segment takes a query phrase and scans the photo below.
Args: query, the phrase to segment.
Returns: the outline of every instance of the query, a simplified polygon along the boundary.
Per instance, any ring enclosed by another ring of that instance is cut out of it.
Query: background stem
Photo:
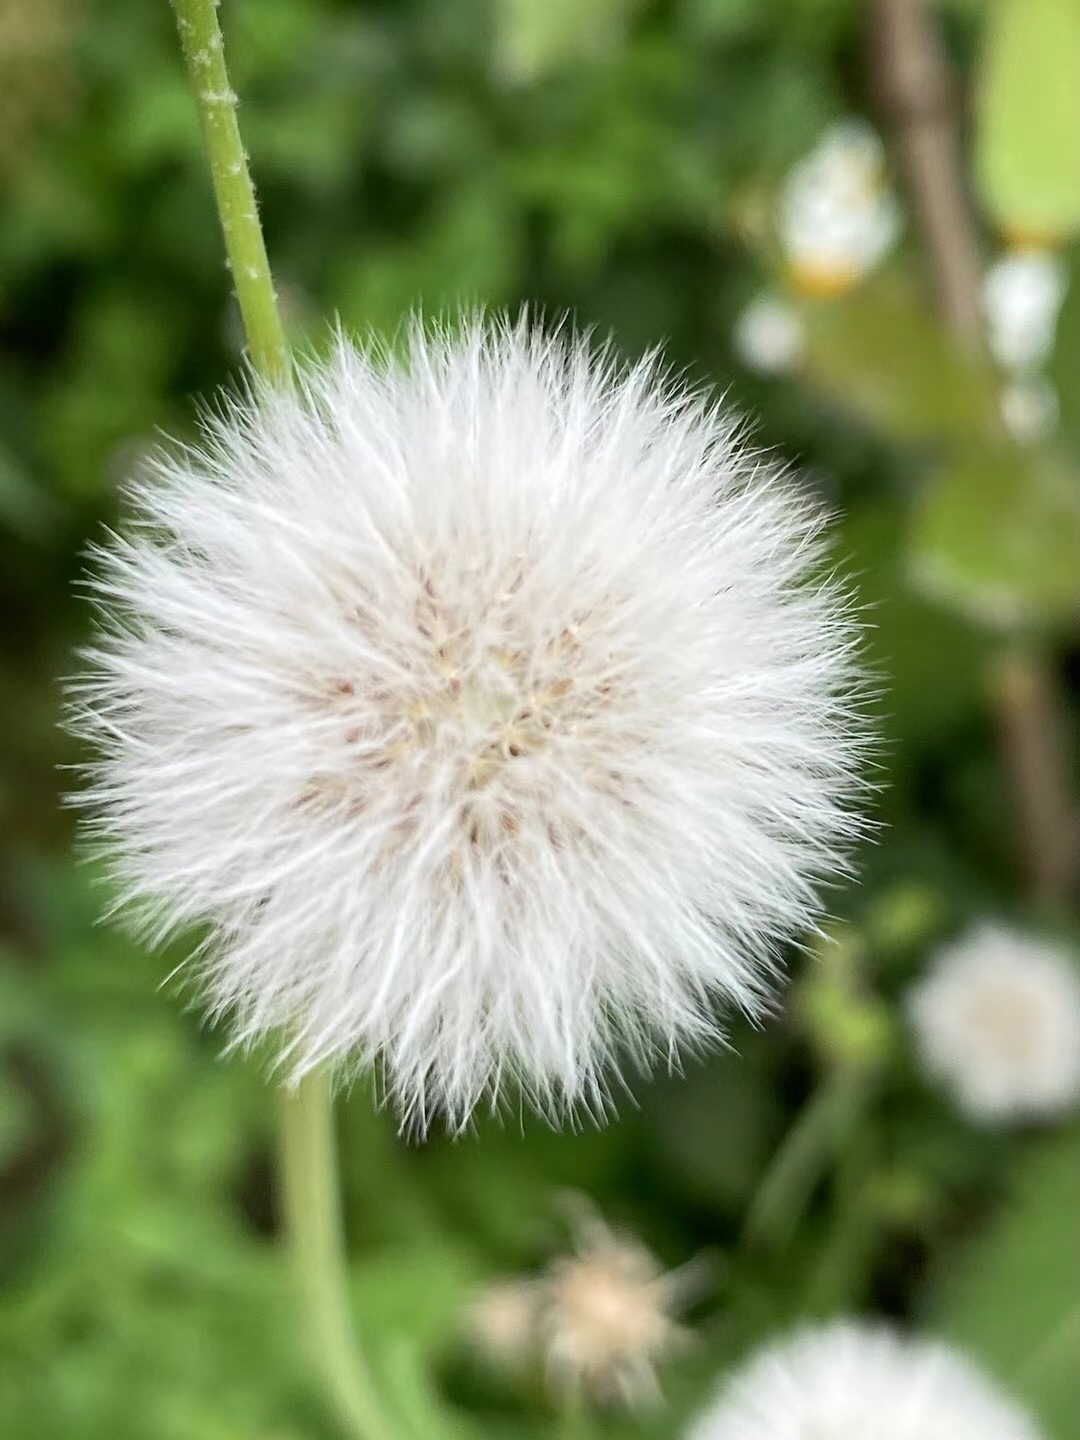
[[[217,17],[217,0],[173,0],[181,45],[202,121],[228,261],[254,368],[267,379],[281,381],[288,376],[289,358],[258,214],[254,189],[236,118],[237,98],[229,83],[222,36]]]
[[[769,1165],[747,1211],[742,1234],[743,1244],[780,1251],[787,1245],[838,1146],[856,1120],[865,1102],[868,1080],[861,1068],[839,1065],[824,1078],[799,1113]]]
[[[355,1340],[346,1277],[347,1273],[338,1194],[338,1173],[330,1082],[323,1071],[305,1076],[294,1088],[282,1088],[282,1149],[285,1219],[303,1302],[307,1344],[321,1370],[337,1408],[354,1433],[368,1440],[389,1440],[394,1433],[383,1417],[371,1378]]]
[[[875,75],[883,104],[892,115],[895,138],[917,220],[924,239],[941,316],[960,346],[973,353],[981,349],[980,262],[978,238],[969,214],[955,118],[954,88],[941,37],[924,0],[874,0],[872,10]]]
[[[993,672],[993,690],[1004,752],[1015,792],[1020,834],[1023,840],[1030,888],[1035,898],[1050,903],[1068,903],[1073,898],[1080,858],[1080,819],[1071,800],[1072,791],[1061,716],[1052,672],[1046,660],[1032,648],[1015,647],[1002,654]]]
[[[879,95],[892,120],[894,140],[901,157],[912,206],[926,246],[941,318],[961,348],[974,356],[982,351],[980,240],[965,188],[958,130],[954,84],[940,28],[926,0],[872,0],[872,70]],[[1004,767],[1009,779],[1030,891],[1037,900],[1070,903],[1080,860],[1080,813],[1062,740],[1061,704],[1052,667],[1045,656],[1030,647],[1006,652],[992,678]]]

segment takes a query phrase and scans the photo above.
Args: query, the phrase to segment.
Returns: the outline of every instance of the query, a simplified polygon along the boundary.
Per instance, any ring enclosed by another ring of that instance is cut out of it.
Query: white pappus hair
[[[690,1427],[686,1440],[856,1440],[1041,1440],[1040,1430],[1027,1412],[954,1348],[934,1340],[908,1338],[877,1324],[841,1320],[798,1331],[766,1346],[721,1384],[718,1397]]]
[[[377,1062],[407,1121],[423,1126],[434,1109],[458,1124],[509,1076],[544,1110],[577,1100],[601,1108],[620,1053],[642,1063],[717,1036],[716,1000],[757,1013],[767,996],[778,944],[813,921],[815,882],[842,867],[865,729],[854,694],[858,632],[841,587],[819,573],[821,516],[768,464],[741,447],[732,418],[666,379],[654,359],[621,369],[606,350],[518,323],[473,320],[454,333],[412,327],[401,358],[338,339],[326,362],[304,364],[287,391],[256,383],[205,421],[201,444],[163,457],[132,487],[133,519],[97,553],[92,589],[103,623],[73,701],[74,728],[94,744],[87,823],[155,939],[198,922],[208,929],[193,966],[215,1016],[228,1016],[238,1044],[281,1031],[281,1061],[292,1080],[324,1062],[348,1073]]]

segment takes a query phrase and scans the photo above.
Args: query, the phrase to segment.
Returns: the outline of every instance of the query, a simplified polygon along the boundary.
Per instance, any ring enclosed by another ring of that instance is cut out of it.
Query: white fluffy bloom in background
[[[207,419],[202,444],[168,457],[130,487],[135,519],[98,554],[92,590],[104,621],[75,700],[75,725],[99,750],[87,796],[92,831],[155,939],[196,923],[206,928],[195,969],[215,1016],[228,1017],[239,1045],[281,1032],[281,1064],[292,1079],[325,1062],[350,1072],[377,1062],[408,1121],[422,1126],[436,1107],[457,1124],[509,1075],[541,1106],[604,1102],[603,1073],[624,1046],[639,1063],[715,1036],[717,999],[756,1012],[766,996],[779,940],[799,933],[815,916],[814,881],[841,866],[864,728],[851,699],[857,633],[842,593],[818,575],[820,517],[774,469],[740,445],[734,423],[710,402],[672,388],[650,361],[626,372],[585,343],[477,321],[455,335],[411,331],[403,359],[358,350],[343,339],[286,394],[257,386]]]
[[[885,1328],[847,1320],[801,1331],[763,1349],[722,1386],[715,1403],[691,1426],[686,1440],[1039,1440],[1040,1432],[1029,1416],[958,1352],[940,1343],[902,1337]]]
[[[983,283],[983,308],[987,323],[988,342],[994,359],[1005,370],[1024,373],[1036,370],[1048,360],[1053,349],[1058,317],[1068,286],[1067,268],[1061,257],[1049,251],[1024,250],[1002,256],[987,270]]]
[[[778,296],[762,293],[749,303],[737,317],[733,332],[733,344],[736,354],[749,369],[765,375],[783,375],[795,369],[802,358],[805,346],[805,333],[801,319],[793,307]]]
[[[878,136],[864,121],[850,120],[830,128],[812,152],[789,173],[780,196],[778,223],[779,238],[796,286],[806,294],[832,296],[846,292],[880,264],[896,242],[902,225],[899,204],[886,182],[884,149]]]
[[[676,1318],[701,1292],[710,1267],[700,1257],[673,1271],[665,1271],[653,1255],[631,1235],[614,1231],[583,1196],[567,1195],[563,1200],[571,1222],[573,1250],[555,1258],[541,1275],[493,1280],[475,1296],[464,1314],[467,1331],[480,1355],[494,1367],[513,1373],[523,1371],[531,1360],[538,1364],[555,1395],[563,1398],[583,1396],[599,1404],[644,1407],[661,1398],[659,1371],[662,1364],[689,1341],[689,1333]]]
[[[921,1060],[930,1077],[944,1085],[970,1117],[986,1122],[1054,1115],[1080,1100],[1080,974],[1075,957],[1053,943],[992,924],[983,924],[958,942],[941,951],[922,980],[910,990],[906,1005]]]

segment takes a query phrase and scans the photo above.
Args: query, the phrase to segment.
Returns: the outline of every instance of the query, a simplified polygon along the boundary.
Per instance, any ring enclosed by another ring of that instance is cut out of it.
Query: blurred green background
[[[636,1099],[607,1130],[554,1135],[538,1121],[478,1122],[474,1134],[407,1144],[360,1086],[340,1109],[345,1201],[357,1302],[388,1378],[413,1407],[444,1406],[465,1434],[548,1434],[552,1407],[538,1379],[501,1376],[473,1353],[461,1320],[470,1297],[490,1277],[534,1270],[568,1243],[555,1196],[576,1189],[673,1267],[701,1250],[713,1255],[713,1282],[690,1317],[698,1343],[664,1370],[666,1409],[599,1419],[602,1434],[675,1434],[723,1365],[794,1316],[873,1311],[957,1338],[1038,1412],[1051,1440],[1075,1437],[1080,1130],[1075,1122],[1002,1130],[972,1127],[918,1074],[898,1001],[937,945],[989,913],[1075,939],[1076,733],[1080,701],[1080,185],[1069,118],[1080,111],[1073,0],[950,0],[925,12],[955,85],[937,140],[959,143],[961,192],[981,272],[1010,248],[1037,246],[1072,283],[1038,368],[1039,424],[1003,424],[1004,371],[934,307],[938,256],[921,223],[918,174],[905,165],[913,111],[891,87],[874,5],[836,0],[225,0],[222,18],[285,318],[296,344],[322,344],[328,319],[392,334],[409,309],[530,303],[612,334],[628,356],[663,342],[671,361],[753,418],[754,442],[792,460],[837,514],[837,558],[865,604],[879,700],[878,838],[860,857],[861,881],[829,896],[838,945],[793,961],[788,1005],[763,1033],[735,1026],[732,1052],[635,1086]],[[13,1440],[317,1440],[337,1433],[312,1389],[292,1318],[290,1274],[275,1243],[274,1098],[257,1060],[219,1060],[221,1042],[163,981],[179,957],[145,954],[97,916],[107,898],[73,853],[62,766],[78,758],[57,729],[61,686],[89,620],[73,589],[88,541],[117,515],[121,485],[159,434],[190,434],[195,401],[237,373],[241,346],[196,119],[165,0],[0,0],[0,715],[0,1434]],[[808,285],[774,223],[786,178],[834,123],[866,116],[882,135],[903,229],[868,273]],[[866,1102],[836,1129],[789,1236],[740,1244],[742,1219],[788,1126],[838,1062],[863,1068]],[[739,317],[766,291],[798,334],[790,356],[754,356]]]

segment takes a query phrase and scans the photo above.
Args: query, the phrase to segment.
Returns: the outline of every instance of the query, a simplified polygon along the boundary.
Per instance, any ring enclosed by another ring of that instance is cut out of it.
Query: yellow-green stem
[[[173,0],[182,50],[201,117],[227,256],[253,366],[265,378],[279,382],[289,375],[289,355],[280,318],[248,164],[237,121],[237,99],[229,81],[217,11],[218,0]]]
[[[391,1440],[395,1433],[384,1417],[371,1376],[356,1343],[346,1280],[347,1271],[339,1203],[337,1157],[330,1082],[324,1072],[313,1073],[282,1093],[282,1161],[285,1221],[293,1251],[309,1352],[320,1367],[329,1392],[343,1420],[362,1440]]]

